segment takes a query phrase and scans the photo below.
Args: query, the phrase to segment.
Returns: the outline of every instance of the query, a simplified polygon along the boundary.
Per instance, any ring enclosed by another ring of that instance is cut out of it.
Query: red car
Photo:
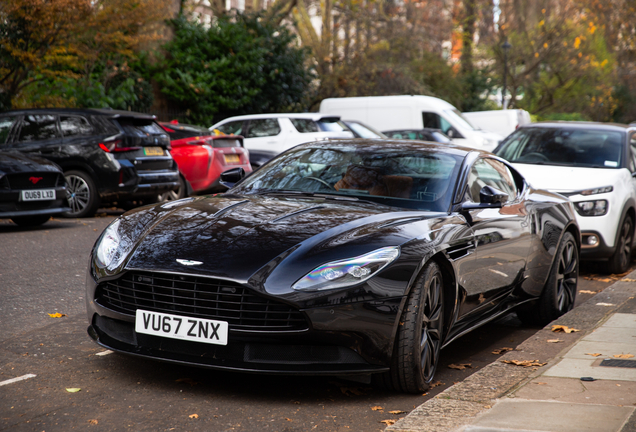
[[[249,161],[249,153],[243,146],[243,137],[232,135],[211,135],[208,129],[193,125],[181,124],[175,121],[168,122],[160,122],[161,127],[169,134],[171,141],[171,155],[177,163],[181,174],[180,187],[177,191],[165,194],[161,199],[166,200],[183,198],[191,193],[198,193],[213,192],[226,189],[219,182],[221,173],[231,168],[243,168],[247,173],[252,171]]]

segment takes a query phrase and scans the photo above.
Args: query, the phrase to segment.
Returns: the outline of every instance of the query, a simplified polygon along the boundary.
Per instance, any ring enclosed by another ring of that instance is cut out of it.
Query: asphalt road
[[[55,219],[37,229],[21,229],[7,220],[0,220],[0,417],[0,431],[136,430],[221,431],[382,431],[385,426],[381,421],[398,419],[431,397],[496,359],[495,349],[516,346],[536,332],[537,328],[522,327],[513,313],[456,341],[443,351],[435,386],[425,395],[404,395],[378,390],[366,385],[335,378],[296,377],[274,377],[221,372],[164,364],[106,352],[86,336],[86,326],[84,284],[89,252],[96,238],[118,212],[110,211],[102,216],[90,219]],[[578,303],[612,283],[616,278],[595,275],[595,267],[586,266],[579,284]],[[49,317],[55,313],[65,314],[60,318]],[[7,383],[16,377],[22,380]]]

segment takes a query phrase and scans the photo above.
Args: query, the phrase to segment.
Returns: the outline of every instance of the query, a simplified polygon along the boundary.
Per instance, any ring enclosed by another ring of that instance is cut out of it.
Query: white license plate
[[[188,317],[142,310],[138,309],[136,312],[135,327],[136,332],[169,338],[199,342],[222,345],[227,345],[228,337],[228,323],[223,321],[219,321]]]
[[[55,200],[56,197],[55,190],[21,190],[21,201],[38,201],[51,200]]]

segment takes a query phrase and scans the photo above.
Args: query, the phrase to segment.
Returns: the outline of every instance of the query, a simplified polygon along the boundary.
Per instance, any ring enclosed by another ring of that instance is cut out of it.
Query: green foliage
[[[590,119],[582,113],[575,112],[573,113],[549,113],[536,115],[532,120],[533,122],[536,121],[590,121]]]
[[[307,51],[295,46],[295,37],[285,27],[277,27],[261,20],[258,16],[237,14],[233,17],[222,16],[209,28],[180,16],[169,23],[174,28],[174,39],[163,47],[166,54],[158,60],[153,77],[159,85],[161,92],[173,106],[177,106],[187,113],[186,121],[197,124],[210,125],[218,118],[239,114],[298,110],[302,107],[302,103],[314,75],[305,66]]]

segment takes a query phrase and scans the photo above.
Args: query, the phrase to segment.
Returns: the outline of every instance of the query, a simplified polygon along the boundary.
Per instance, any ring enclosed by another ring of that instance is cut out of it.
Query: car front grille
[[[11,189],[16,190],[52,188],[65,185],[65,181],[62,175],[54,172],[46,172],[34,173],[28,173],[8,174],[6,178]]]
[[[241,330],[276,331],[303,330],[308,328],[307,322],[301,312],[283,303],[271,300],[256,294],[239,284],[222,280],[197,276],[180,275],[167,273],[134,271],[125,273],[118,279],[100,283],[96,293],[96,302],[105,307],[126,314],[134,315],[138,309],[175,314],[184,314],[189,316],[228,322],[230,329]]]

